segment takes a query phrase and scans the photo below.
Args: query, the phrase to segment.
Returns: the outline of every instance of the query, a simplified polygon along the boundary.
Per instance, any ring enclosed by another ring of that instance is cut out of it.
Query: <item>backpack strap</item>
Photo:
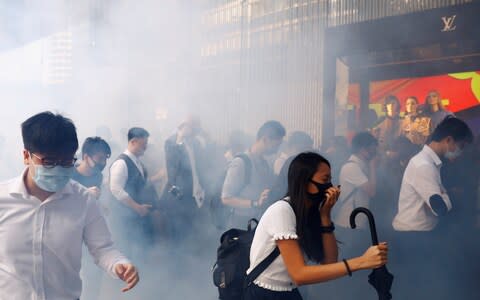
[[[274,250],[261,262],[246,276],[245,282],[245,286],[250,286],[254,280],[260,276],[276,258],[280,255],[280,251],[277,245]],[[249,222],[248,227],[249,232],[251,229],[251,222],[254,221],[259,222],[255,219],[251,219]],[[286,197],[280,200],[284,201],[290,204]]]
[[[252,163],[250,159],[246,153],[240,153],[236,155],[235,154],[235,158],[239,158],[243,161],[245,168],[244,182],[243,187],[245,187],[249,184],[251,180],[252,170]]]
[[[269,255],[252,270],[246,277],[245,282],[245,286],[250,286],[257,277],[266,270],[271,263],[280,255],[280,251],[278,247],[278,245]]]

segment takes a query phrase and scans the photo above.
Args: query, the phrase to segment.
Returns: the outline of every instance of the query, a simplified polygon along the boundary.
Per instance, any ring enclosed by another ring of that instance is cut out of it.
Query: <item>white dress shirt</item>
[[[339,179],[342,191],[336,205],[334,206],[332,214],[333,220],[336,225],[347,228],[350,228],[350,216],[353,210],[358,207],[370,208],[370,198],[366,192],[360,187],[368,182],[369,167],[366,161],[363,160],[356,155],[352,155],[349,159],[342,167],[339,175]],[[356,219],[357,228],[366,228],[368,223],[368,218],[364,215],[359,215]]]
[[[275,175],[279,175],[286,161],[287,161],[290,156],[287,154],[283,152],[277,157],[277,158],[274,162],[273,166],[273,170]]]
[[[199,178],[197,172],[196,163],[196,159],[191,144],[187,141],[185,141],[184,144],[189,158],[192,171],[193,187],[193,197],[195,200],[198,207],[201,208],[203,205],[204,200],[205,196],[205,192],[200,184]]]
[[[435,212],[431,208],[429,200],[431,196],[437,194],[441,196],[449,212],[452,207],[449,197],[441,182],[440,171],[442,163],[437,154],[426,144],[422,151],[413,157],[408,164],[403,177],[399,198],[399,210],[393,221],[393,226],[396,231],[430,231],[434,229],[438,222],[438,218]]]
[[[72,180],[67,184],[63,190],[52,195],[42,202],[37,198],[28,193],[24,181],[25,171],[22,176],[0,183],[0,300],[74,300],[80,297],[82,285],[79,273],[81,264],[83,241],[97,264],[112,276],[116,277],[114,269],[117,263],[130,263],[121,253],[114,248],[108,228],[95,199],[90,194],[85,187]]]
[[[125,185],[128,179],[128,169],[126,163],[123,159],[118,159],[111,165],[110,172],[110,189],[114,197],[121,202],[126,203],[127,198],[131,198],[129,194],[125,190]],[[130,151],[126,150],[123,154],[127,155],[134,163],[142,175],[144,177],[144,171],[141,163],[139,159],[133,154]],[[133,199],[134,201],[138,201],[138,199]]]

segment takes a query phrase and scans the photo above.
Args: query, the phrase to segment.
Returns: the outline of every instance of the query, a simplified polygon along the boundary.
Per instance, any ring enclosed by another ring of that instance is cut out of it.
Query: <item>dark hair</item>
[[[369,147],[373,145],[378,145],[378,141],[377,140],[371,133],[367,132],[360,132],[355,135],[352,140],[352,153],[356,154],[360,152],[363,149]]]
[[[386,110],[386,106],[390,104],[397,104],[398,107],[400,107],[400,102],[396,96],[392,95],[388,95],[385,99],[384,103],[384,107]]]
[[[313,140],[306,132],[300,131],[295,131],[290,134],[287,142],[287,146],[292,147],[301,146],[299,147],[306,148],[311,148],[313,145]]]
[[[307,188],[310,181],[317,171],[318,167],[321,163],[326,163],[330,168],[330,163],[322,156],[313,152],[305,152],[296,156],[291,163],[288,170],[288,189],[287,196],[290,197],[290,204],[295,214],[296,220],[296,231],[299,238],[299,244],[309,259],[318,262],[322,261],[324,257],[323,244],[320,232],[321,222],[318,207],[311,206],[309,209],[306,203],[308,197]]]
[[[425,99],[424,104],[423,112],[428,115],[433,113],[432,107],[429,102],[430,96],[430,94],[435,93],[439,97],[438,104],[440,110],[444,110],[443,104],[441,100],[441,98],[439,92],[435,90],[430,90],[432,91],[429,91]]]
[[[24,147],[27,151],[52,155],[57,155],[74,154],[78,148],[78,141],[75,126],[71,120],[59,114],[54,114],[48,111],[39,113],[29,118],[21,124],[21,128]]]
[[[471,130],[467,124],[463,121],[455,117],[451,116],[447,116],[434,130],[429,140],[438,142],[449,136],[450,136],[456,141],[463,141],[467,143],[473,143],[473,134]]]
[[[143,128],[137,127],[132,127],[134,128],[130,128],[128,132],[128,141],[130,141],[135,138],[145,138],[149,137],[149,135],[148,131]]]
[[[408,96],[405,100],[411,99],[415,100],[415,103],[418,104],[419,104],[418,99],[416,96]]]
[[[97,136],[95,137],[88,137],[84,142],[82,148],[82,158],[85,154],[91,157],[92,156],[98,153],[105,153],[108,158],[111,154],[111,149],[107,142],[101,138]]]
[[[284,137],[286,133],[286,131],[282,124],[278,121],[270,120],[263,124],[260,128],[257,133],[257,140],[259,140],[264,137],[267,137],[271,139],[280,139]]]

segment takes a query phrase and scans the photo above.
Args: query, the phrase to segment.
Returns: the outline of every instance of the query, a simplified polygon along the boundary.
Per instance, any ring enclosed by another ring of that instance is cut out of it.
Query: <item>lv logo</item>
[[[440,31],[445,32],[453,31],[456,29],[456,25],[454,25],[455,20],[456,16],[457,15],[452,15],[454,16],[446,17],[447,16],[442,17],[442,20],[444,24],[444,28]]]

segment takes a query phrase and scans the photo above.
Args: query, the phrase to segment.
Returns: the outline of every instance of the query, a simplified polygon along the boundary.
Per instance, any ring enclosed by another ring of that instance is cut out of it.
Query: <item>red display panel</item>
[[[473,72],[466,72],[419,78],[407,78],[372,82],[370,85],[370,99],[371,107],[375,109],[380,113],[382,103],[386,96],[391,94],[397,96],[402,105],[402,111],[405,110],[404,106],[406,98],[410,96],[416,96],[420,104],[423,104],[429,91],[434,90],[438,91],[446,109],[455,113],[461,111],[480,105],[480,70]],[[358,107],[360,96],[359,84],[351,84],[349,88],[348,102]]]

